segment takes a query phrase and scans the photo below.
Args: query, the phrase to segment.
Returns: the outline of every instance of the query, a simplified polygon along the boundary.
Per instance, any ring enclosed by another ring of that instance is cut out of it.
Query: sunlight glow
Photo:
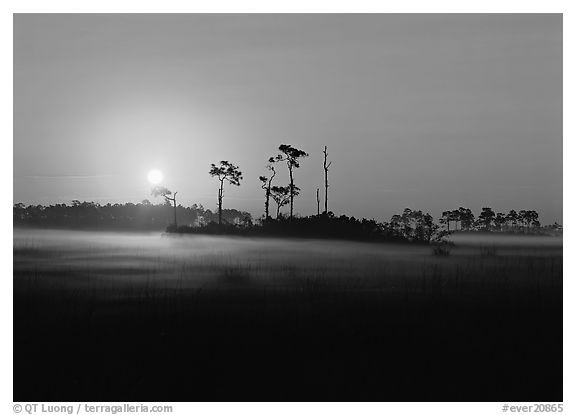
[[[148,180],[151,184],[156,185],[162,182],[163,178],[163,174],[160,170],[156,169],[150,170],[147,176]]]

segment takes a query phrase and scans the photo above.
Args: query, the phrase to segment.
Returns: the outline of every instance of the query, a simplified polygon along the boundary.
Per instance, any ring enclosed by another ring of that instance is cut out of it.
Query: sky
[[[164,173],[164,185],[178,193],[178,202],[186,206],[197,202],[215,211],[217,205],[218,181],[208,175],[210,164],[226,159],[239,166],[245,177],[240,187],[225,187],[224,208],[247,210],[257,217],[264,213],[264,195],[258,177],[267,173],[265,166],[280,144],[290,144],[309,153],[293,176],[302,193],[295,201],[295,212],[305,215],[316,214],[316,188],[323,194],[323,147],[328,146],[330,169],[329,209],[336,214],[386,220],[406,207],[422,210],[438,218],[443,210],[468,207],[478,214],[485,205],[500,211],[537,209],[542,223],[562,222],[562,16],[558,14],[501,14],[449,15],[350,14],[334,15],[197,14],[15,14],[14,19],[14,202],[29,204],[69,203],[73,198],[106,204],[143,201],[162,202],[150,195],[149,170],[158,169]],[[278,165],[277,185],[288,184],[287,167]]]

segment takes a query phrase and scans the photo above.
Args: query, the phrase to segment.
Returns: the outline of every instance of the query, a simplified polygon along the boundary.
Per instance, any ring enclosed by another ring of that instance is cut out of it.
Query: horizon
[[[478,214],[484,206],[500,212],[538,210],[542,224],[562,223],[562,14],[508,15],[65,15],[14,14],[14,203],[49,205],[77,200],[101,203],[137,203],[147,199],[156,204],[145,175],[154,168],[163,171],[165,186],[178,193],[178,203],[187,206],[197,203],[213,211],[217,205],[217,181],[208,175],[210,164],[226,159],[239,166],[245,178],[239,188],[225,187],[224,207],[249,212],[257,219],[264,211],[264,195],[257,178],[264,174],[267,158],[277,154],[280,143],[291,144],[311,154],[295,172],[295,184],[303,189],[295,202],[295,212],[305,216],[316,213],[316,187],[323,198],[322,149],[328,145],[330,168],[329,210],[336,214],[386,221],[407,207],[439,217],[443,211],[466,207]],[[277,185],[287,185],[286,167],[279,169]]]
[[[77,201],[81,203],[92,203],[104,207],[110,205],[112,206],[117,205],[123,206],[131,203],[135,205],[140,205],[147,201],[150,206],[167,206],[171,212],[173,208],[168,201],[164,201],[146,198],[140,201],[132,202],[114,202],[100,203],[96,201],[86,200],[73,200],[70,202],[63,202],[44,205],[40,204],[23,204],[26,206],[42,206],[46,207],[60,205],[64,205],[69,207],[73,207],[73,202]],[[188,209],[201,208],[214,214],[218,213],[218,207],[212,209],[200,203],[193,203],[185,205],[178,202],[177,205],[178,208]],[[336,217],[345,216],[359,220],[365,219],[370,220],[375,220],[382,223],[386,223],[390,222],[392,218],[385,219],[381,220],[377,218],[356,217],[353,215],[349,215],[344,212],[337,215],[330,211]],[[250,214],[252,219],[263,219],[265,214],[255,215],[251,212],[239,210],[232,207],[223,207],[223,211],[236,211],[240,213],[246,213]],[[436,223],[442,219],[442,214],[437,215],[418,209],[410,209],[414,211],[420,211],[424,214],[430,213]],[[285,205],[281,210],[281,213],[284,218],[289,218],[289,206]],[[557,224],[562,226],[562,222],[556,221],[549,223],[541,223],[542,227]],[[470,209],[477,219],[483,208],[477,210]],[[301,215],[295,211],[294,217],[307,217],[316,216],[316,214],[306,215]],[[507,214],[511,211],[499,211],[494,209],[489,206],[482,206],[491,209],[496,213],[502,213]],[[456,210],[459,208],[467,208],[462,206],[455,209],[446,209],[446,211]],[[519,212],[523,210],[528,211],[532,209],[522,209],[516,212]],[[23,202],[15,202],[14,205],[15,206]],[[404,209],[396,213],[402,214]],[[271,207],[272,212],[275,210]],[[275,202],[271,201],[271,205]],[[271,215],[272,219],[275,216]],[[321,215],[323,213],[321,208]]]

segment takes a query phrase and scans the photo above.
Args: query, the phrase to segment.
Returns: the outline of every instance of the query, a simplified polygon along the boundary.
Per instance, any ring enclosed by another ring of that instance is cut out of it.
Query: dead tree
[[[176,196],[178,192],[174,192],[172,197],[168,196],[173,193],[165,187],[161,186],[157,186],[152,189],[151,194],[155,197],[160,196],[164,197],[167,204],[173,203],[174,213],[174,228],[177,229],[177,209]]]
[[[271,184],[276,174],[276,171],[272,163],[274,163],[274,158],[271,157],[269,160],[270,164],[265,167],[273,173],[269,178],[265,176],[260,176],[259,179],[261,182],[261,187],[265,192],[265,219],[269,219],[269,205],[271,193],[271,189],[272,185]]]
[[[328,210],[328,186],[329,188],[328,179],[328,170],[332,163],[332,162],[327,163],[327,158],[328,154],[327,151],[327,147],[326,145],[323,152],[324,154],[324,165],[323,163],[324,170],[325,188],[324,209],[324,213],[327,214]]]

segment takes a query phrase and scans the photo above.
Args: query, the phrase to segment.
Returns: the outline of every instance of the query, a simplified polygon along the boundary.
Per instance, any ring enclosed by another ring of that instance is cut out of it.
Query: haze
[[[45,204],[86,200],[102,203],[153,201],[146,173],[155,167],[164,173],[164,184],[178,193],[180,204],[200,203],[214,211],[217,201],[217,182],[207,174],[211,163],[226,159],[240,166],[245,178],[240,188],[226,188],[224,207],[250,211],[256,217],[263,213],[264,196],[258,180],[269,156],[276,155],[279,143],[291,144],[310,153],[295,174],[295,182],[302,190],[294,211],[307,215],[316,213],[315,188],[322,188],[322,146],[327,145],[333,164],[330,173],[330,209],[336,213],[386,220],[406,207],[428,211],[437,218],[443,210],[465,206],[477,213],[486,205],[498,211],[536,209],[543,224],[562,221],[562,15],[525,15],[137,15],[17,14],[14,18],[14,202]],[[282,167],[277,184],[287,185],[287,172]]]

